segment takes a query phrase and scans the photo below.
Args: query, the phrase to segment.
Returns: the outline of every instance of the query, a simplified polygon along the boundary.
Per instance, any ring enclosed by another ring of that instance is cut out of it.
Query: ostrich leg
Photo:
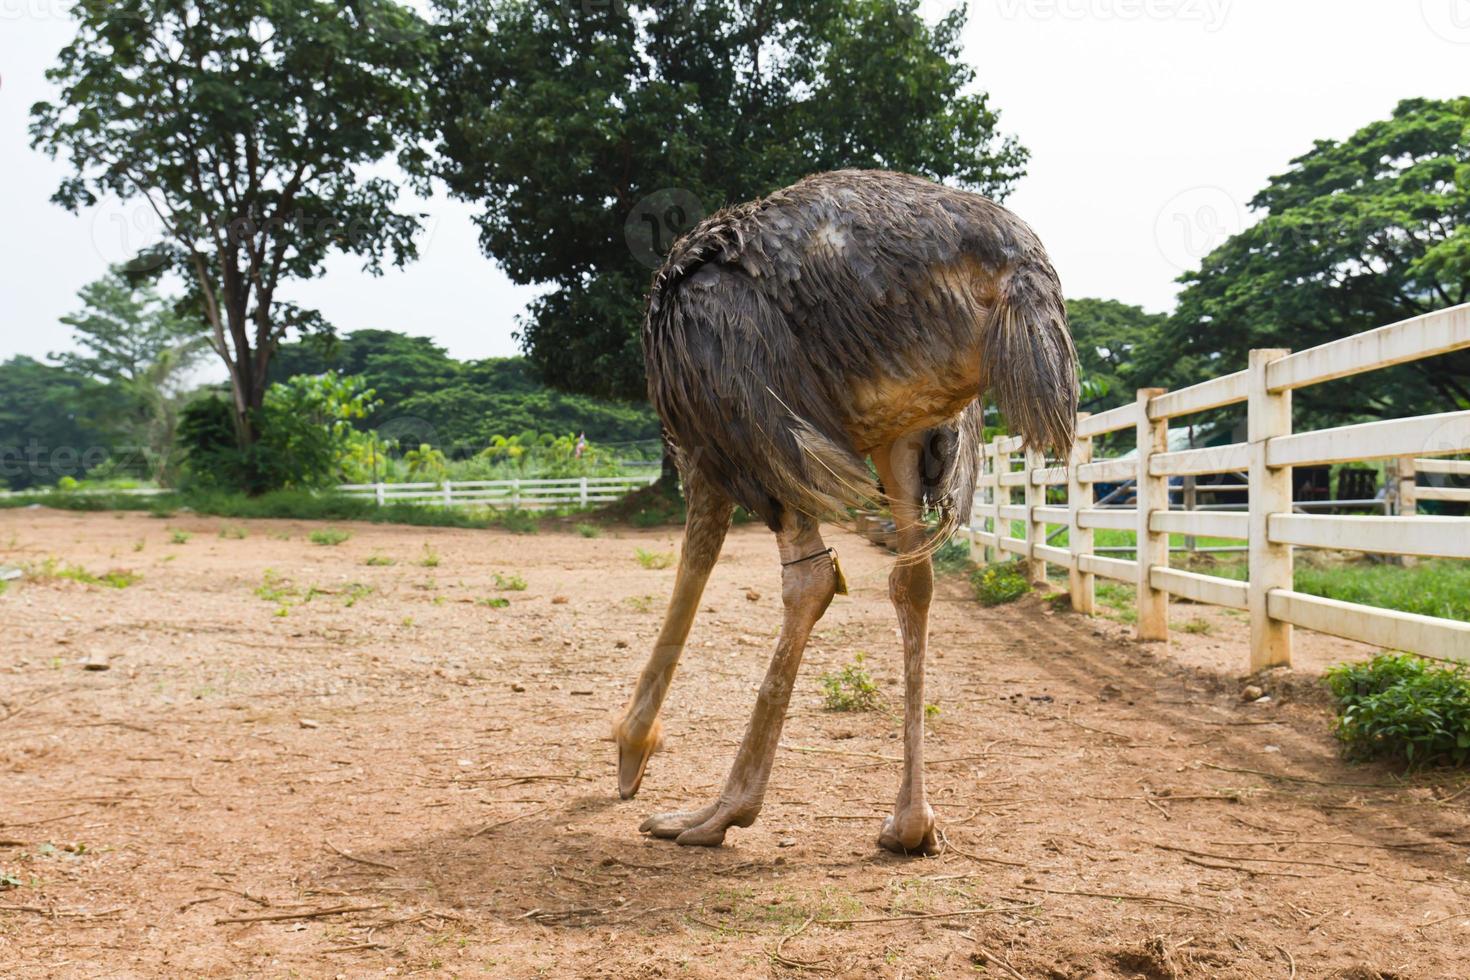
[[[619,794],[625,800],[637,794],[648,760],[658,745],[660,729],[657,717],[689,633],[697,607],[728,530],[734,504],[693,469],[685,477],[687,512],[684,542],[674,589],[656,645],[640,676],[635,690],[613,733],[618,747]]]
[[[921,507],[921,439],[911,435],[872,456],[889,499],[898,539],[899,559],[889,577],[889,593],[898,615],[903,644],[905,688],[904,755],[902,782],[892,815],[886,818],[879,839],[880,845],[893,852],[929,854],[936,849],[934,816],[925,794],[923,756],[925,707],[924,670],[929,609],[934,581],[930,557],[913,558],[925,546]]]
[[[836,576],[815,522],[801,515],[788,515],[777,537],[781,560],[784,615],[781,633],[744,737],[724,787],[716,801],[699,810],[658,814],[647,819],[639,829],[658,837],[673,838],[681,845],[717,846],[722,843],[729,826],[750,827],[760,811],[794,683],[808,636],[835,594]]]

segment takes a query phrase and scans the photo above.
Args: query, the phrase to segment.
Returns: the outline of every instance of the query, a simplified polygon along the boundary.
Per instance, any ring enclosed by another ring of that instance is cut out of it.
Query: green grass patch
[[[223,525],[217,535],[222,539],[244,540],[247,536],[247,532],[245,528],[238,525]]]
[[[1338,705],[1338,719],[1335,731],[1347,754],[1354,758],[1386,757],[1403,761],[1411,768],[1439,765],[1463,766],[1470,757],[1470,676],[1463,667],[1437,664],[1406,654],[1383,653],[1367,663],[1341,664],[1329,670],[1324,678]]]
[[[674,552],[652,552],[639,547],[635,553],[636,560],[644,569],[655,570],[668,568],[674,563],[675,557]]]
[[[370,556],[364,561],[364,565],[371,567],[389,567],[396,564],[396,560],[390,557],[377,554]]]
[[[494,577],[497,589],[504,591],[524,591],[527,587],[527,582],[523,577],[517,574],[504,575],[500,573],[494,573]]]
[[[480,606],[492,608],[507,608],[510,604],[509,600],[501,597],[496,597],[492,598],[484,598],[477,600],[476,604]]]
[[[307,537],[312,543],[322,546],[338,546],[352,537],[351,533],[343,530],[332,528],[327,528],[311,532]]]
[[[119,589],[127,588],[141,580],[142,576],[138,573],[128,570],[112,570],[99,574],[93,573],[79,565],[62,565],[57,558],[47,558],[41,563],[28,566],[26,572],[28,576],[38,581],[51,580],[68,580],[91,586],[98,586]]]
[[[933,566],[936,572],[943,574],[970,573],[975,565],[971,560],[969,541],[957,536],[944,543],[932,556]]]
[[[598,526],[587,523],[580,523],[576,525],[576,530],[581,537],[586,538],[595,538],[600,536],[602,532]]]
[[[824,707],[831,711],[870,711],[880,707],[881,699],[877,685],[866,667],[864,654],[858,652],[852,662],[838,671],[824,673],[818,679],[824,691]]]
[[[1024,563],[1018,562],[978,566],[971,574],[970,581],[976,597],[983,606],[994,606],[1014,601],[1029,593],[1032,589]]]
[[[192,537],[192,533],[179,530],[174,530],[170,532],[170,544],[181,545],[186,544]]]

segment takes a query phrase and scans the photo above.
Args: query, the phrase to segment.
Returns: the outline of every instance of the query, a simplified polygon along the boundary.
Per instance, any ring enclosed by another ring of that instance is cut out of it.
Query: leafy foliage
[[[455,196],[480,204],[481,247],[518,283],[550,283],[523,323],[522,344],[540,375],[557,387],[603,397],[641,399],[645,392],[638,329],[651,264],[705,212],[773,191],[811,172],[844,167],[883,167],[925,174],[1003,197],[1023,172],[1026,150],[998,134],[996,114],[959,55],[964,12],[958,9],[931,28],[918,15],[918,0],[784,0],[755,4],[628,0],[616,3],[551,3],[528,0],[436,0],[442,26],[436,82],[429,93],[443,160],[439,172]],[[638,229],[643,218],[652,219],[650,254],[636,255],[624,228]],[[649,196],[672,190],[666,201]]]
[[[360,375],[384,403],[372,423],[383,439],[410,446],[427,443],[454,459],[480,451],[496,437],[525,433],[585,433],[592,442],[623,442],[658,439],[658,420],[647,407],[611,403],[551,390],[533,376],[531,365],[523,358],[495,358],[465,362],[457,361],[431,340],[386,330],[360,330],[326,342],[314,338],[281,346],[270,371],[273,380],[284,380],[296,374],[317,374],[332,370],[345,375]]]
[[[976,596],[982,605],[993,606],[1015,601],[1030,592],[1032,588],[1024,564],[1020,562],[1011,562],[1003,564],[978,566],[972,573],[970,581]]]
[[[52,484],[64,477],[80,477],[106,463],[116,436],[115,420],[126,412],[129,404],[119,391],[93,378],[82,376],[20,354],[0,364],[0,484],[19,491]]]
[[[190,291],[185,307],[209,326],[213,347],[229,369],[233,390],[231,422],[241,450],[253,445],[268,383],[267,368],[276,346],[290,329],[324,330],[319,315],[278,298],[278,287],[291,280],[319,276],[329,254],[357,254],[375,272],[387,256],[399,265],[415,257],[419,217],[394,210],[399,185],[384,177],[365,177],[362,170],[392,155],[409,175],[423,174],[425,153],[416,137],[422,130],[423,88],[432,45],[427,27],[413,12],[391,0],[300,0],[243,4],[226,0],[126,0],[73,5],[78,32],[46,77],[61,88],[59,101],[38,103],[32,110],[32,144],[72,165],[52,200],[76,212],[107,196],[151,207],[160,217],[161,233],[126,266],[130,274],[153,277],[168,268],[185,278]]]
[[[828,711],[873,711],[881,705],[881,698],[878,687],[865,665],[865,654],[857,653],[852,663],[844,666],[840,671],[823,673],[818,679],[825,693],[824,705]]]
[[[1463,666],[1438,665],[1409,655],[1384,653],[1365,664],[1342,664],[1330,669],[1324,678],[1338,704],[1337,736],[1351,756],[1362,758],[1385,756],[1400,758],[1411,767],[1445,764],[1463,766],[1470,757],[1470,677]]]
[[[1174,386],[1243,368],[1249,348],[1271,347],[1304,348],[1470,300],[1470,96],[1444,100],[1412,99],[1399,103],[1391,118],[1370,123],[1344,141],[1319,140],[1250,202],[1261,219],[1207,256],[1200,269],[1182,279],[1187,284],[1161,343],[1152,348],[1144,373],[1153,384]],[[1335,422],[1439,412],[1470,405],[1470,353],[1460,352],[1302,390],[1296,397],[1299,418]]]
[[[367,417],[378,405],[373,393],[358,377],[342,377],[330,372],[316,376],[298,376],[272,386],[258,415],[261,439],[242,451],[235,442],[229,407],[219,398],[198,398],[183,411],[178,437],[185,459],[185,488],[213,490],[239,487],[253,493],[292,488],[322,488],[341,482],[346,466],[373,437],[354,428],[353,422]]]

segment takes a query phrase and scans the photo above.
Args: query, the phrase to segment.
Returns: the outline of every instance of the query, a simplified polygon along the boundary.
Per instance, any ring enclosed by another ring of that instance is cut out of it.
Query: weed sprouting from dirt
[[[877,709],[882,703],[877,685],[865,665],[865,654],[857,653],[852,662],[836,672],[828,672],[821,675],[819,681],[825,693],[824,708],[833,711],[869,711]]]
[[[986,606],[994,606],[1015,601],[1031,591],[1032,587],[1023,564],[1018,561],[1004,564],[977,567],[971,575],[970,581],[979,602]]]
[[[27,568],[27,575],[36,581],[57,580],[68,580],[87,585],[108,587],[118,589],[126,588],[140,581],[142,576],[130,570],[119,569],[97,574],[91,572],[79,565],[62,565],[55,557],[46,559],[38,565],[32,565]]]
[[[225,525],[219,529],[218,536],[222,539],[244,540],[247,536],[247,532],[245,528],[237,525]]]
[[[1328,670],[1323,678],[1337,702],[1339,715],[1335,732],[1350,757],[1365,758],[1385,756],[1400,758],[1412,768],[1434,765],[1464,766],[1470,759],[1470,676],[1462,665],[1439,665],[1408,654],[1382,653],[1368,663],[1342,664]]]
[[[418,563],[422,567],[431,568],[438,567],[440,563],[440,557],[436,550],[431,545],[426,543],[423,547],[423,556]]]
[[[674,552],[652,552],[639,547],[635,552],[638,563],[645,569],[653,570],[666,569],[674,563],[675,557]]]
[[[352,537],[351,532],[333,528],[327,528],[311,532],[308,537],[312,543],[322,546],[338,546]]]
[[[642,595],[644,596],[629,597],[623,600],[625,605],[637,612],[646,614],[653,611],[657,598],[652,595]]]
[[[498,572],[493,575],[498,590],[505,591],[524,591],[527,587],[527,582],[523,577],[517,574],[504,575]]]
[[[476,605],[492,608],[505,608],[510,605],[510,601],[502,597],[492,597],[490,598],[481,598],[476,601]]]
[[[1202,635],[1209,634],[1213,628],[1211,623],[1207,620],[1199,618],[1193,618],[1174,627],[1188,634]]]
[[[600,527],[592,524],[584,523],[576,524],[576,529],[579,535],[584,538],[595,538],[600,536],[602,532]]]
[[[343,605],[348,608],[352,608],[362,599],[370,595],[375,591],[372,586],[354,582],[347,586]]]
[[[396,564],[396,560],[390,557],[382,555],[375,554],[370,556],[364,561],[364,565],[372,567],[389,567]]]
[[[170,544],[182,545],[187,543],[192,537],[192,533],[180,530],[172,530],[170,536]]]

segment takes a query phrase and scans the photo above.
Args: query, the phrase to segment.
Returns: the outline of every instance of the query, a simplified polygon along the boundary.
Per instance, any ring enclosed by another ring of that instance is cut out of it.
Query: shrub
[[[970,543],[961,537],[953,537],[935,551],[933,558],[934,569],[941,573],[967,572],[972,566],[970,558]]]
[[[881,702],[877,685],[864,664],[865,656],[860,653],[855,655],[854,661],[835,673],[824,673],[819,679],[825,693],[824,705],[828,711],[869,711],[878,708]]]
[[[977,567],[971,575],[971,583],[977,599],[985,606],[993,606],[1014,601],[1030,592],[1032,587],[1023,564],[1018,561],[1004,564]]]
[[[1445,763],[1462,767],[1470,756],[1470,676],[1463,667],[1438,665],[1406,654],[1383,654],[1366,663],[1342,664],[1328,670],[1324,679],[1337,702],[1339,715],[1335,731],[1349,757],[1364,758],[1383,756],[1402,758],[1411,768]]]

